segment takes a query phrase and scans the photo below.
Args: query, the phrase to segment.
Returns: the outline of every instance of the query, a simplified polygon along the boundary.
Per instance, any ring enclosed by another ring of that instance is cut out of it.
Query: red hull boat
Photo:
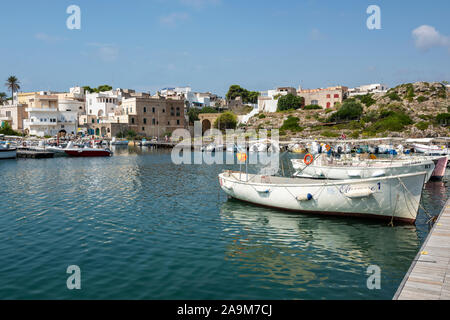
[[[108,149],[104,149],[86,148],[81,148],[79,149],[74,149],[64,150],[69,156],[76,157],[107,157],[112,156],[112,152]]]

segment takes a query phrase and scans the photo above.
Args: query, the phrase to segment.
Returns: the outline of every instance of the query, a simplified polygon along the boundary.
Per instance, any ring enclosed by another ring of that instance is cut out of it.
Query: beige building
[[[300,86],[298,92],[297,90],[297,95],[305,98],[305,105],[318,105],[326,109],[334,107],[337,103],[341,103],[347,97],[348,91],[348,87],[340,86],[333,87],[316,89],[303,90]]]
[[[84,115],[79,117],[79,125],[87,129],[90,134],[94,134],[111,138],[124,131],[133,130],[139,135],[147,137],[152,137],[156,136],[161,137],[180,128],[185,128],[184,101],[164,98],[153,97],[145,93],[135,93],[126,98],[122,99],[122,104],[116,112],[108,117],[108,119],[100,118],[94,115]]]
[[[28,118],[28,113],[26,112],[27,104],[19,104],[17,105],[4,105],[0,106],[0,125],[7,121],[13,130],[18,131],[23,131],[23,120]]]
[[[153,136],[161,137],[170,132],[170,133],[177,129],[185,127],[184,106],[184,100],[177,100],[151,97],[146,95],[123,99],[121,109],[121,114],[116,116],[122,122],[127,119],[129,127],[137,133],[148,137]]]

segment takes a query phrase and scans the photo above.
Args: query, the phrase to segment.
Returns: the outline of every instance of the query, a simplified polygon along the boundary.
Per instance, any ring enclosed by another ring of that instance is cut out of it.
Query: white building
[[[114,115],[118,108],[122,99],[121,93],[120,95],[117,89],[112,91],[103,92],[97,93],[90,93],[86,94],[86,114],[96,116],[99,118],[107,118]]]
[[[358,87],[348,89],[349,96],[366,95],[366,94],[375,93],[385,93],[390,88],[386,85],[384,84],[371,84],[367,85],[363,85]]]
[[[31,135],[40,136],[54,136],[61,132],[69,134],[76,134],[77,130],[78,114],[77,110],[74,111],[65,109],[60,111],[58,107],[58,95],[48,95],[43,92],[40,94],[36,94],[28,99],[28,107],[26,111],[28,114],[28,119],[23,120],[24,131]]]
[[[179,98],[179,99],[184,98],[185,101],[188,102],[190,107],[195,107],[199,108],[208,107],[215,107],[215,101],[216,96],[209,92],[204,93],[196,92],[192,91],[191,87],[187,86],[185,87],[165,88],[160,91],[160,94],[162,97]]]
[[[273,90],[262,91],[258,97],[258,108],[259,112],[276,112],[278,105],[278,97],[286,95],[290,93],[297,96],[297,89],[290,87],[280,87]]]

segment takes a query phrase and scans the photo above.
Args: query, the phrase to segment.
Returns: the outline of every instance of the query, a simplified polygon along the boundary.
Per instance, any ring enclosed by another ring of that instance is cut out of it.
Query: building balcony
[[[35,121],[33,122],[28,120],[24,120],[24,126],[54,126],[58,125],[58,122],[42,121]]]
[[[58,109],[56,108],[26,108],[25,111],[28,112],[58,112]]]

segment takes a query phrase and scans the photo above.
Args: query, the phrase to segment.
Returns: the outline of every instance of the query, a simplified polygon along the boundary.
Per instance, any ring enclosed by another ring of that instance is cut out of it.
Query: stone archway
[[[211,129],[212,126],[210,120],[206,119],[202,121],[202,134],[204,134],[207,130]]]
[[[219,113],[206,113],[204,114],[200,114],[198,115],[199,119],[202,125],[202,134],[203,134],[208,130],[212,128],[214,123],[216,120],[220,115]]]

